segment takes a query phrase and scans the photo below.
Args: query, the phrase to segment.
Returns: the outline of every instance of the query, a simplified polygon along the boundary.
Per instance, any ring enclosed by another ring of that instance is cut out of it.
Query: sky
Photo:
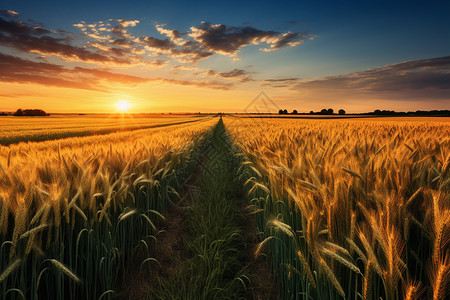
[[[131,113],[189,112],[274,112],[280,109],[296,110],[300,112],[318,111],[324,108],[343,109],[349,112],[365,112],[381,109],[404,111],[450,109],[450,1],[444,1],[228,1],[91,1],[55,1],[2,0],[0,7],[0,111],[14,111],[19,108],[39,108],[48,112],[105,113],[117,112],[118,103],[128,103]]]

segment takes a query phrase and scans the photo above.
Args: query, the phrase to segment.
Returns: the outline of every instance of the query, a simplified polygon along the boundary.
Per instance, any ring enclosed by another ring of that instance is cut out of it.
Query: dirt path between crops
[[[157,236],[157,241],[155,246],[151,248],[152,257],[156,259],[160,264],[155,263],[149,268],[140,269],[140,263],[148,257],[143,251],[137,253],[130,264],[131,267],[126,271],[125,280],[119,289],[121,292],[116,295],[115,299],[148,299],[151,290],[157,285],[159,278],[166,278],[174,275],[180,262],[186,258],[186,243],[185,238],[187,233],[182,223],[184,214],[188,206],[198,195],[201,192],[198,184],[204,174],[203,164],[199,164],[198,168],[194,173],[183,185],[179,200],[175,204],[170,206],[167,213],[164,221]]]
[[[148,299],[152,290],[158,286],[160,280],[175,277],[183,262],[189,259],[187,251],[187,242],[186,237],[190,235],[183,223],[183,219],[190,204],[199,199],[202,192],[200,185],[203,177],[208,175],[208,170],[205,170],[205,166],[209,166],[211,162],[207,163],[203,157],[201,162],[197,165],[197,169],[193,174],[183,185],[179,200],[169,208],[165,221],[161,228],[161,232],[157,236],[156,246],[150,250],[151,254],[159,263],[154,263],[140,271],[140,262],[149,256],[145,253],[139,253],[132,259],[131,266],[126,273],[125,279],[118,290],[123,291],[117,295],[116,299]],[[240,204],[245,216],[245,222],[242,228],[242,235],[246,242],[246,246],[243,250],[241,263],[251,281],[247,289],[247,299],[280,299],[278,287],[272,275],[268,264],[263,257],[255,258],[254,252],[260,240],[256,235],[255,224],[252,216],[248,215],[245,211],[246,204],[245,195],[243,195]]]
[[[262,257],[256,258],[254,254],[257,246],[260,241],[255,232],[255,224],[253,219],[254,218],[247,214],[245,227],[243,229],[243,235],[248,244],[246,254],[246,259],[245,264],[247,267],[250,275],[251,285],[248,292],[250,299],[263,300],[271,299],[276,300],[281,299],[278,286],[271,273],[270,268],[266,260]]]

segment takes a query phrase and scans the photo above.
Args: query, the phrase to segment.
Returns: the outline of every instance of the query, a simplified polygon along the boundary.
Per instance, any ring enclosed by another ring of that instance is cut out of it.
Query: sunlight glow
[[[129,102],[124,100],[121,100],[116,103],[116,105],[118,110],[122,112],[124,112],[128,111],[128,110],[130,106]]]

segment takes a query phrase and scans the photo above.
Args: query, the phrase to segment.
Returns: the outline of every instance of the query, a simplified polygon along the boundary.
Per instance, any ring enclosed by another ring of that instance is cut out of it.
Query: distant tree
[[[22,109],[19,109],[12,115],[17,116],[23,116],[24,115]]]
[[[283,110],[281,108],[279,111],[280,116],[282,113],[283,115]]]
[[[322,109],[320,112],[320,114],[324,114],[322,115],[328,114],[328,110],[326,109]]]
[[[18,109],[14,114],[14,116],[47,116],[51,115],[49,114],[44,111],[40,109],[29,109],[21,110],[23,109]]]
[[[284,109],[283,112],[283,114],[288,114],[288,113],[287,109]]]
[[[314,111],[311,111],[308,113],[313,114],[314,114]]]
[[[381,110],[377,109],[374,111],[374,114],[381,114]]]
[[[297,110],[293,110],[292,113],[293,114],[298,114]]]
[[[345,115],[346,113],[344,109],[341,109],[338,111],[339,115]]]
[[[330,107],[327,111],[327,113],[331,115],[332,113],[333,115],[334,110],[331,108]]]

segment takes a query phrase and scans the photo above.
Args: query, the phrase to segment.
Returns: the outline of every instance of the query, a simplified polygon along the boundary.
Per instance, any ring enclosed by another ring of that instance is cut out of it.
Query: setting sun
[[[122,112],[124,112],[128,111],[128,110],[130,106],[129,102],[124,100],[122,100],[116,103],[116,105],[118,110]]]

